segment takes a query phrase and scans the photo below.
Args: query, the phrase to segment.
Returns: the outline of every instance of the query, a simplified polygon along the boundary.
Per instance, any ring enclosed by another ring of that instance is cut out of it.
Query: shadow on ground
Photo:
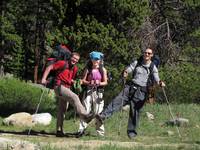
[[[29,134],[29,130],[19,131],[8,131],[0,130],[0,135],[1,133],[5,134],[20,135],[35,136],[45,136],[43,137],[55,136],[56,138],[56,133],[54,132],[47,132],[43,130],[41,131],[37,131],[31,130]],[[63,137],[77,138],[77,134],[79,133],[74,132],[76,133],[65,133]]]

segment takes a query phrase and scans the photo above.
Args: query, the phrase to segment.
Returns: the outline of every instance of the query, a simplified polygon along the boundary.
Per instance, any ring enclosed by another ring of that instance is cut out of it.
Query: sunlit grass
[[[118,142],[116,141],[125,142],[135,142],[144,144],[144,146],[140,145],[135,148],[139,150],[142,146],[142,148],[148,150],[152,150],[156,149],[161,150],[170,150],[175,147],[171,145],[176,145],[177,143],[176,149],[188,149],[189,146],[191,150],[192,149],[200,149],[200,106],[193,104],[183,104],[179,105],[175,104],[171,104],[170,108],[171,107],[174,117],[178,116],[184,118],[189,119],[189,124],[185,126],[178,127],[181,137],[179,137],[176,127],[172,126],[168,126],[164,123],[172,119],[170,114],[168,105],[155,104],[153,105],[146,104],[143,109],[141,113],[140,122],[138,129],[138,136],[134,140],[130,140],[127,135],[128,112],[117,112],[110,118],[105,121],[105,126],[106,132],[104,137],[97,136],[95,128],[95,122],[93,121],[90,125],[86,131],[86,135],[78,139],[72,136],[72,139],[77,140],[86,141],[91,140],[109,141]],[[51,144],[61,139],[56,137],[55,136],[56,124],[56,120],[57,119],[53,118],[52,123],[48,126],[37,126],[32,128],[32,131],[41,132],[41,135],[35,136],[29,136],[25,138],[23,136],[22,140],[28,140],[35,143],[46,142],[50,144],[46,146],[47,147],[43,146],[45,150],[51,150]],[[77,132],[79,125],[79,118],[71,118],[64,121],[64,126],[65,132],[70,133]],[[13,133],[18,132],[16,133],[24,132],[24,136],[29,128],[22,127],[6,126],[1,125],[0,130],[4,132],[9,132],[13,131]],[[115,150],[122,149],[129,149],[128,147],[115,145],[104,144],[96,149],[102,150],[107,149]],[[155,119],[151,121],[149,121],[146,115],[146,112],[150,112],[154,115]],[[88,149],[83,145],[79,145],[77,141],[77,146],[72,149]],[[53,135],[45,137],[42,133],[50,133]],[[173,132],[173,135],[168,135],[167,131]],[[67,141],[69,137],[67,138],[62,138]],[[3,118],[0,118],[1,123]],[[118,126],[121,124],[121,127]]]

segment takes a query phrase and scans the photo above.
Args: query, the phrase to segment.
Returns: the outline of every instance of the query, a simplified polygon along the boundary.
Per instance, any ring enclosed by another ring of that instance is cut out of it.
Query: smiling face
[[[143,52],[143,58],[145,62],[146,62],[150,61],[153,55],[153,53],[152,49],[148,48]]]
[[[80,57],[79,55],[73,54],[71,58],[71,64],[74,65],[79,61]]]

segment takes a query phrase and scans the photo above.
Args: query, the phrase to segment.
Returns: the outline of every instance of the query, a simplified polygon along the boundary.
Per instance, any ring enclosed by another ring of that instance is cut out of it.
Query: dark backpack
[[[52,53],[48,59],[47,60],[46,66],[48,66],[54,63],[59,60],[69,60],[71,57],[72,51],[70,47],[66,45],[62,44],[58,44],[60,45],[56,45]]]
[[[60,60],[66,60],[66,62],[63,68],[64,69],[59,70],[58,72],[56,71],[51,71],[48,76],[47,79],[48,82],[46,86],[48,88],[53,89],[55,84],[55,79],[57,74],[62,72],[69,66],[67,62],[69,61],[67,60],[70,60],[72,52],[72,51],[68,46],[63,44],[58,44],[60,45],[56,45],[54,50],[53,52],[47,60],[46,62],[45,69],[50,65],[55,63]]]

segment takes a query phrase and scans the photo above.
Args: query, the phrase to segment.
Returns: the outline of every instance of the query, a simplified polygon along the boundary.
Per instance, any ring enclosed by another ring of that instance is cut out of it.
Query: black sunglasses
[[[152,55],[151,54],[153,53],[148,52],[144,52],[144,54]]]

